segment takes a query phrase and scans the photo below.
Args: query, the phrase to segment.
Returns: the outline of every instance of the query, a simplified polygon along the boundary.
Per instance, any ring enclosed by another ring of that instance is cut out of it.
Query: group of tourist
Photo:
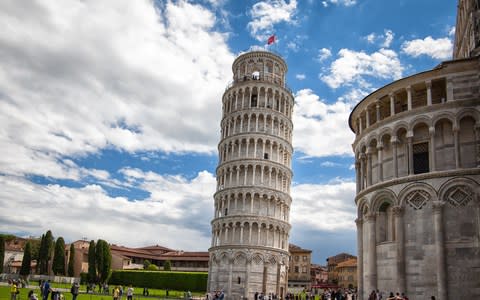
[[[384,298],[383,297],[383,293],[377,289],[378,290],[373,290],[370,294],[368,298],[368,300],[409,300],[409,298],[404,294],[406,293],[401,293],[401,295],[398,291],[394,296],[394,293],[392,292],[389,293],[388,297]]]
[[[224,300],[225,296],[225,295],[223,290],[218,290],[213,292],[207,293],[205,299],[208,300]]]

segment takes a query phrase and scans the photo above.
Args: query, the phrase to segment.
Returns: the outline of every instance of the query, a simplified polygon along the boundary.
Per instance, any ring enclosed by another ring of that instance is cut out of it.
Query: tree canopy
[[[54,275],[65,275],[65,243],[63,237],[59,237],[56,241],[55,243],[55,247],[53,260],[52,269]]]

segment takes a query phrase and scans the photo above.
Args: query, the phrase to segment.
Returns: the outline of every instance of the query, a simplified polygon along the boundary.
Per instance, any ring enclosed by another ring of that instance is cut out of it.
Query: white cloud
[[[356,4],[358,2],[355,0],[325,0],[327,1],[322,1],[322,5],[325,7],[328,7],[329,5],[330,4],[347,6],[352,6]]]
[[[339,58],[332,62],[329,69],[329,74],[325,75],[321,74],[319,78],[332,88],[337,88],[344,85],[349,85],[353,82],[360,81],[360,82],[364,81],[364,76],[386,79],[399,79],[402,75],[403,68],[397,55],[394,51],[387,49],[381,49],[378,51],[371,54],[368,54],[363,51],[359,52],[347,49],[341,49],[338,53]]]
[[[292,187],[292,197],[294,200],[291,211],[291,219],[292,225],[296,228],[307,228],[318,231],[352,230],[355,226],[356,208],[354,201],[356,184],[354,182],[346,181],[340,181],[327,184],[302,184]]]
[[[39,185],[14,177],[0,175],[0,232],[21,232],[39,236],[47,229],[51,229],[55,236],[63,236],[68,242],[85,236],[91,239],[101,238],[113,243],[117,243],[129,246],[138,246],[156,243],[178,249],[199,250],[206,251],[210,243],[210,221],[212,217],[212,195],[215,189],[216,181],[213,175],[207,172],[200,172],[192,181],[179,176],[162,176],[152,172],[144,173],[137,170],[139,188],[145,188],[152,195],[146,199],[130,201],[121,197],[110,197],[99,185],[88,185],[83,188],[72,188],[56,185]],[[129,234],[134,227],[136,234]],[[23,209],[19,215],[18,207]]]
[[[411,56],[416,57],[422,55],[426,55],[436,59],[446,60],[451,58],[453,49],[453,44],[450,38],[444,38],[434,39],[430,36],[423,39],[418,39],[407,41],[402,44],[402,51]]]
[[[320,63],[321,62],[327,59],[332,56],[331,50],[326,48],[321,48],[323,49],[320,49],[318,54],[317,59]]]
[[[394,37],[394,33],[390,30],[385,30],[384,36],[384,40],[381,46],[385,48],[389,48],[392,42]]]
[[[267,0],[265,1],[261,1],[254,4],[250,11],[252,19],[247,25],[251,35],[260,41],[265,42],[270,35],[274,33],[273,28],[275,24],[283,22],[290,23],[294,23],[293,18],[296,12],[297,4],[297,0],[291,0],[287,2],[283,0]]]
[[[204,152],[213,154],[216,150],[218,127],[221,115],[219,102],[225,86],[231,75],[232,56],[226,43],[226,36],[214,31],[215,16],[203,7],[182,1],[166,3],[162,10],[155,7],[151,1],[66,1],[55,3],[42,1],[25,8],[20,1],[0,2],[0,66],[0,121],[3,129],[0,133],[0,168],[5,174],[20,175],[28,173],[57,178],[79,179],[83,175],[76,169],[64,163],[63,157],[87,155],[108,147],[129,151]]]
[[[323,167],[337,167],[341,166],[341,164],[330,161],[325,161],[320,164]]]
[[[296,79],[301,80],[302,80],[306,79],[306,75],[304,74],[297,74],[295,75]]]
[[[368,41],[366,42],[373,43],[374,43],[376,38],[376,34],[374,33],[370,33],[370,34],[365,37],[365,39]]]
[[[448,30],[448,34],[450,37],[454,37],[456,29],[456,28],[457,27],[453,26],[449,29]]]
[[[392,30],[386,29],[385,29],[383,34],[379,34],[373,33],[373,32],[364,37],[363,37],[369,44],[373,44],[378,43],[380,47],[385,48],[389,48],[394,38],[394,34]]]
[[[350,145],[354,138],[353,134],[348,127],[348,118],[354,103],[341,99],[331,105],[322,100],[309,89],[299,90],[295,95],[295,106],[293,118],[294,128],[293,142],[295,149],[304,153],[308,156],[314,156],[318,157],[336,155],[352,155]]]

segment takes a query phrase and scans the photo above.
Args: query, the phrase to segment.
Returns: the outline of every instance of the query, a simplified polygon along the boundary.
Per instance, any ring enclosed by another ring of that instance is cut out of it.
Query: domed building
[[[262,50],[255,50],[243,54],[236,58],[232,66],[233,81],[227,88],[222,98],[223,108],[223,117],[221,123],[221,139],[218,146],[219,162],[217,169],[217,190],[214,196],[214,218],[212,222],[212,240],[209,264],[208,291],[223,290],[229,299],[253,299],[255,294],[275,294],[282,298],[286,295],[288,275],[289,245],[288,241],[290,229],[289,219],[290,207],[292,200],[290,196],[293,123],[291,122],[294,103],[293,95],[286,85],[285,80],[287,65],[281,57],[273,52]]]
[[[454,51],[454,60],[444,62],[432,70],[416,74],[391,83],[370,94],[355,107],[350,115],[349,124],[356,136],[353,145],[355,156],[357,191],[355,202],[357,206],[358,280],[360,299],[367,299],[370,292],[375,289],[385,292],[404,292],[411,299],[430,299],[431,295],[441,300],[454,299],[480,299],[480,55],[480,10],[478,1],[461,1],[459,3]]]

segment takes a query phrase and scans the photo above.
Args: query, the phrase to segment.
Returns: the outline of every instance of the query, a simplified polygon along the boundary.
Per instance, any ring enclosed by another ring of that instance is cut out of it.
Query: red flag
[[[269,37],[267,41],[267,45],[269,45],[275,42],[275,35],[273,35]]]

